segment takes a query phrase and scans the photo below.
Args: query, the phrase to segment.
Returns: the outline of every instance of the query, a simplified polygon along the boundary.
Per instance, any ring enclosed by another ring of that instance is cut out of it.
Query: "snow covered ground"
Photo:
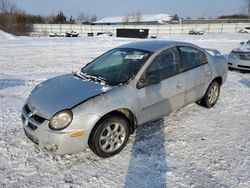
[[[227,80],[221,91],[220,99],[214,108],[206,109],[193,104],[171,114],[158,122],[141,126],[135,134],[131,136],[128,144],[121,153],[111,158],[103,159],[96,156],[89,150],[72,155],[56,156],[43,151],[32,144],[23,133],[20,117],[22,105],[33,87],[37,84],[51,77],[77,70],[94,58],[109,49],[128,42],[134,41],[137,39],[124,39],[105,37],[49,38],[16,37],[0,32],[0,187],[105,187],[123,187],[130,188],[137,187],[228,187],[239,188],[250,187],[250,75],[237,72],[229,72]],[[238,46],[241,41],[248,39],[249,35],[206,35],[202,36],[172,35],[161,37],[167,39],[188,41],[204,47],[217,48],[227,56],[232,49]]]

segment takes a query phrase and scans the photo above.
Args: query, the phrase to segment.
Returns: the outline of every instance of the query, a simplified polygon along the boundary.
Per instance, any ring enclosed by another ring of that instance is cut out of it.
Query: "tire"
[[[216,103],[219,97],[220,91],[220,85],[217,81],[213,81],[209,86],[205,94],[201,100],[196,103],[204,107],[209,108],[213,107]]]
[[[115,155],[119,153],[125,146],[128,140],[130,134],[129,127],[129,123],[126,118],[120,115],[113,115],[107,117],[102,120],[95,126],[90,135],[89,142],[89,146],[92,151],[97,155],[104,158],[110,157]]]

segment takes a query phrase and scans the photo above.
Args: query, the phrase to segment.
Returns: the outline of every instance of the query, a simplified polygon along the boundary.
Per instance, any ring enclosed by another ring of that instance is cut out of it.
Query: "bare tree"
[[[92,15],[90,19],[91,24],[92,23],[96,21],[97,20],[97,16],[96,15]]]
[[[141,13],[139,12],[135,12],[137,13],[132,12],[132,13],[124,17],[123,18],[123,23],[128,24],[129,22],[132,23],[140,23],[140,22],[142,18]]]
[[[131,20],[131,21],[135,23],[136,21],[136,13],[132,12],[129,16]]]
[[[0,0],[0,13],[7,13],[8,12],[9,2],[10,1],[4,0]]]
[[[140,17],[142,17],[140,12],[137,12],[136,15],[136,23],[140,23],[142,18]]]
[[[0,29],[5,31],[8,32],[19,35],[27,35],[29,32],[31,28],[31,24],[34,23],[43,23],[45,22],[45,18],[41,16],[37,15],[32,15],[28,14],[24,11],[18,8],[14,0],[0,0]]]
[[[12,1],[10,0],[0,0],[0,13],[13,13],[18,11],[17,5],[15,4],[13,0]]]
[[[86,22],[92,23],[96,21],[97,19],[96,15],[91,15],[91,16],[87,14],[83,13],[85,12],[81,12],[78,14],[77,21]]]
[[[70,24],[74,24],[75,22],[75,21],[72,16],[71,14],[69,21]]]
[[[67,18],[62,11],[59,11],[57,15],[54,20],[54,23],[60,23],[61,24],[66,23],[67,19]]]
[[[80,12],[77,17],[77,21],[80,21],[85,22],[87,18],[87,16],[84,12]]]
[[[128,24],[129,20],[129,16],[128,15],[124,17],[123,18],[123,22],[124,24]]]

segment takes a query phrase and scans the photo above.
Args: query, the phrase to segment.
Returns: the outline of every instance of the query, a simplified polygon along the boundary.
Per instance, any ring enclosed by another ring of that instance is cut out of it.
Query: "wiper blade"
[[[92,80],[101,82],[105,84],[108,84],[108,81],[104,78],[99,76],[93,75],[89,75],[85,73],[81,73],[83,72],[79,73],[84,77],[88,79],[91,79]]]
[[[99,76],[95,76],[97,79],[107,84],[109,82],[104,78]]]
[[[78,72],[75,72],[74,75],[80,78],[87,79],[89,79],[87,76]]]

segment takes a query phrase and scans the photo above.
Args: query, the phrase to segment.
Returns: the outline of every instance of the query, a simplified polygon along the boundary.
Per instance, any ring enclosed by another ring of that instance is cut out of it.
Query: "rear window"
[[[206,55],[202,52],[196,49],[189,47],[179,47],[179,48],[181,55],[183,65],[183,71],[189,70],[191,69],[199,66],[202,65],[207,62],[206,59]]]

